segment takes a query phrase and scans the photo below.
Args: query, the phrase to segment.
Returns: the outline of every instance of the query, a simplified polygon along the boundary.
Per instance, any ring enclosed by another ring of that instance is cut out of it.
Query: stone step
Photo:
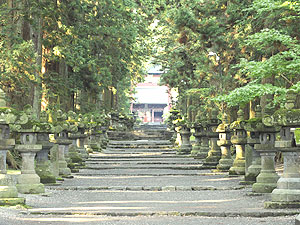
[[[170,161],[133,161],[112,161],[108,162],[100,161],[86,161],[86,165],[180,165],[198,165],[202,164],[199,162],[186,162],[176,161],[178,162]]]
[[[162,169],[179,170],[200,170],[204,168],[198,165],[167,165],[163,164],[157,165],[123,165],[125,164],[117,165],[117,164],[109,166],[105,165],[107,166],[96,164],[98,165],[92,165],[88,166],[88,165],[84,168],[88,169],[101,170],[109,170],[116,169],[114,170],[120,169],[137,170],[135,169],[144,170],[158,170]]]
[[[180,175],[197,176],[201,174],[201,170],[199,168],[193,169],[192,168],[188,169],[176,169],[170,168],[172,169],[166,168],[161,168],[157,169],[153,168],[154,169],[147,168],[149,169],[129,168],[116,168],[104,169],[98,168],[100,169],[94,168],[83,168],[85,169],[80,169],[80,174],[83,174],[91,176],[98,175],[116,175],[129,176],[133,175],[142,176],[167,176]],[[203,168],[204,171],[207,168]]]
[[[238,177],[225,177],[226,174],[222,173],[212,173],[208,171],[203,171],[201,175],[195,176],[177,175],[179,176],[149,176],[121,176],[115,175],[101,176],[101,174],[94,176],[89,177],[78,174],[74,175],[74,179],[66,179],[61,187],[80,187],[84,188],[95,187],[122,187],[125,191],[126,187],[154,187],[164,187],[169,186],[180,187],[184,186],[193,187],[199,187],[198,189],[200,190],[209,188],[214,189],[223,189],[221,188],[231,189],[231,188],[235,189],[239,187],[243,188],[247,186],[238,185],[243,178],[242,176]]]
[[[245,188],[245,186],[225,187],[203,186],[174,186],[168,185],[170,186],[90,186],[86,187],[82,186],[79,187],[75,186],[49,186],[48,189],[51,190],[60,190],[64,191],[73,190],[90,190],[109,191],[169,191],[167,192],[174,191],[205,191],[228,190],[240,190]]]
[[[127,140],[129,141],[109,141],[109,144],[114,145],[133,145],[131,144],[136,145],[169,145],[171,144],[170,141],[166,140],[156,140],[158,141],[152,140],[141,140],[133,141]]]
[[[108,147],[102,152],[105,153],[109,151],[110,152],[119,152],[117,151],[122,152],[172,152],[176,153],[175,149],[166,148],[166,149],[151,148],[147,149],[149,148],[112,148]]]
[[[91,162],[89,163],[123,163],[121,162],[128,163],[151,163],[170,163],[174,164],[179,163],[185,163],[198,164],[202,162],[200,160],[196,160],[192,158],[182,158],[184,159],[178,158],[159,158],[155,159],[151,158],[138,158],[140,159],[132,158],[117,158],[113,159],[95,158],[90,158],[85,161],[87,163]]]
[[[121,149],[123,148],[124,149],[168,149],[175,148],[171,145],[109,145],[111,144],[107,145],[107,148],[114,149],[112,148]]]
[[[98,154],[90,154],[90,159],[133,159],[131,160],[137,159],[141,159],[145,158],[150,159],[191,159],[191,157],[189,156],[178,155],[172,154],[158,154],[160,153],[154,154],[114,154],[106,154],[100,153]]]
[[[156,153],[162,155],[173,155],[177,153],[174,151],[167,151],[163,152],[159,151],[160,152],[143,151],[105,151],[104,153],[112,155],[120,155],[118,156],[122,157],[122,155],[133,155],[131,156],[138,155],[146,155],[150,153]]]

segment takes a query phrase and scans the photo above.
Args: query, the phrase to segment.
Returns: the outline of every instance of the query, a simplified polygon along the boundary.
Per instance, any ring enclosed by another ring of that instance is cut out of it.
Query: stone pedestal
[[[200,149],[197,155],[197,159],[202,159],[202,160],[206,158],[210,149],[209,146],[209,138],[208,138],[206,133],[204,132],[206,131],[203,131],[201,140],[201,144]]]
[[[77,147],[76,141],[78,137],[77,136],[76,134],[69,134],[69,139],[71,139],[72,143],[69,147],[68,155],[70,159],[70,161],[68,164],[68,166],[71,170],[71,172],[79,172],[79,169],[84,167],[85,165]]]
[[[300,184],[299,161],[299,152],[282,152],[284,160],[284,172],[282,177],[280,177],[277,183],[277,187],[273,190],[271,196],[273,202],[266,202],[265,205],[266,208],[300,208]],[[299,150],[299,148],[296,149]]]
[[[217,170],[225,172],[229,170],[233,163],[233,159],[232,159],[230,150],[230,146],[223,146],[219,147],[221,148],[221,159],[219,160],[219,164],[217,166]]]
[[[77,142],[77,146],[78,150],[80,153],[82,159],[84,160],[88,159],[89,155],[84,146],[84,141],[87,136],[86,134],[79,134],[78,137]]]
[[[59,177],[59,173],[58,158],[57,159],[58,155],[58,145],[56,144],[54,144],[52,148],[50,150],[50,169],[52,173],[56,178],[56,179],[60,179]]]
[[[219,147],[220,145],[221,151],[221,160],[220,158],[219,163],[217,166],[217,170],[222,171],[228,171],[232,165],[233,164],[233,160],[231,156],[231,152],[230,149],[231,143],[230,141],[220,137],[221,138],[217,143]],[[220,136],[222,135],[221,133]]]
[[[205,160],[203,164],[203,167],[206,168],[214,169],[218,165],[219,161],[221,158],[221,150],[219,146],[217,145],[218,137],[215,136],[218,136],[218,133],[212,134],[214,133],[210,133],[208,136],[210,137],[210,149],[208,153],[208,155]]]
[[[42,150],[42,145],[37,145],[36,142],[37,142],[36,133],[23,132],[22,134],[21,132],[21,143],[20,145],[16,145],[16,150],[19,151],[22,157],[21,175],[19,175],[17,180],[17,184],[16,186],[19,193],[28,194],[33,194],[44,193],[45,191],[44,185],[40,182],[40,177],[37,175],[34,167],[35,165],[34,158],[35,160],[36,153]]]
[[[100,140],[101,142],[100,138],[100,134],[94,133],[92,133],[90,137],[90,147],[91,147],[93,151],[97,152],[101,152],[102,148],[101,147]]]
[[[261,169],[260,174],[257,176],[256,180],[256,184],[255,182],[252,187],[252,191],[256,193],[270,193],[276,188],[279,177],[276,172],[275,169],[275,164],[274,160],[276,152],[272,149],[269,150],[265,149],[272,146],[267,146],[260,144],[258,144],[254,147],[260,152],[261,160]]]
[[[63,177],[70,177],[71,173],[70,167],[69,169],[67,166],[67,162],[64,154],[68,152],[68,147],[72,142],[72,141],[67,139],[67,133],[65,132],[61,132],[61,133],[55,136],[55,141],[58,145],[57,157],[59,170],[59,175]]]
[[[202,135],[201,128],[199,127],[195,127],[195,133],[193,134],[195,138],[195,143],[192,147],[191,156],[192,156],[197,159],[200,157],[198,156],[201,149],[201,143]]]
[[[229,175],[245,175],[245,155],[244,157],[245,151],[245,145],[241,145],[237,144],[235,146],[236,152],[236,156],[234,160],[233,165],[229,170]]]
[[[296,147],[295,142],[294,136],[290,131],[290,127],[282,127],[281,132],[281,141],[276,141],[275,146],[279,148],[280,151],[282,151],[284,162],[284,169],[283,174],[280,178],[277,183],[277,187],[273,190],[271,195],[272,201],[270,202],[266,202],[265,205],[266,208],[300,208],[300,182],[299,161],[300,163],[299,157],[300,147]]]
[[[53,143],[49,142],[49,134],[47,133],[38,133],[37,138],[37,144],[43,145],[42,146],[42,150],[38,152],[37,151],[36,160],[36,172],[39,176],[41,180],[41,183],[46,184],[51,184],[56,183],[56,178],[54,174],[52,173],[50,159],[49,161],[48,155],[53,145]]]
[[[87,133],[87,135],[85,139],[84,140],[84,147],[87,153],[90,154],[88,153],[93,153],[93,150],[90,144],[91,142],[91,134],[89,133]]]
[[[0,206],[5,205],[10,205],[25,204],[25,200],[24,198],[20,198],[18,197],[18,193],[15,182],[13,181],[12,176],[7,174],[6,165],[6,158],[7,152],[8,150],[13,148],[15,144],[15,140],[13,139],[8,139],[9,133],[9,129],[8,125],[1,124],[0,127],[1,131],[0,148]]]
[[[215,169],[218,164],[220,159],[221,159],[221,150],[219,146],[217,144],[218,138],[219,140],[219,135],[216,131],[216,130],[218,126],[221,121],[217,118],[218,112],[216,109],[213,109],[209,120],[208,121],[207,126],[207,130],[206,134],[210,141],[210,149],[206,158],[202,166],[204,167],[202,168]]]
[[[231,143],[235,146],[236,152],[236,156],[234,160],[233,165],[229,170],[229,175],[245,175],[245,146],[247,142],[247,133],[244,128],[244,114],[243,110],[239,109],[238,113],[237,111],[238,116],[237,121],[233,122],[230,126],[230,127],[233,131],[233,135],[231,138]]]
[[[189,128],[185,127],[183,127],[180,132],[180,133],[182,140],[182,144],[178,150],[177,154],[182,155],[187,155],[191,153],[192,147],[191,142],[190,144],[190,139],[191,133]]]
[[[101,127],[101,129],[102,133],[100,134],[101,146],[102,149],[106,149],[107,146],[109,141],[107,131],[108,128],[106,127]],[[175,134],[176,136],[176,131]]]
[[[245,181],[248,182],[255,182],[256,180],[256,178],[259,174],[261,170],[261,159],[260,155],[256,150],[254,147],[254,145],[259,143],[258,134],[252,134],[254,135],[251,139],[251,133],[253,133],[252,131],[250,134],[250,138],[247,139],[247,142],[252,149],[252,162],[248,169],[248,170],[245,175]]]
[[[216,130],[219,134],[219,140],[217,141],[217,145],[220,146],[221,150],[221,160],[220,158],[219,163],[217,166],[217,170],[222,171],[228,171],[232,165],[233,161],[232,156],[231,158],[231,153],[230,149],[231,145],[230,138],[231,140],[231,132],[229,128],[229,123],[226,112],[224,113],[222,117],[222,124],[219,125]]]

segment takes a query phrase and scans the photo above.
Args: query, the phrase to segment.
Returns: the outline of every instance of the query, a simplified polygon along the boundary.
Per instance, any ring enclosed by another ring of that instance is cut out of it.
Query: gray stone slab
[[[122,217],[83,215],[66,215],[68,216],[50,215],[41,216],[39,215],[21,215],[16,216],[12,215],[7,215],[1,218],[0,225],[30,225],[34,224],[55,225],[62,225],[60,224],[69,225],[100,225],[98,224],[105,225],[159,225],[203,225],[209,224],[228,225],[266,225],[294,225],[294,216],[282,217],[250,218],[252,217],[200,217],[198,216],[194,217],[186,216],[188,217],[172,216],[138,216],[134,217],[122,216]]]
[[[141,153],[129,154],[131,153],[123,154],[109,154],[99,153],[97,154],[90,154],[90,158],[88,159],[133,159],[157,159],[191,159],[191,157],[189,156],[176,155],[172,154],[152,153]]]
[[[182,164],[184,165],[179,164],[171,165],[162,164],[154,165],[132,165],[134,164],[128,165],[124,164],[116,165],[108,165],[94,164],[92,165],[86,165],[86,169],[102,170],[113,169],[134,169],[147,170],[162,169],[181,170],[200,170],[204,168],[202,167],[200,166],[202,165],[188,165]]]
[[[264,196],[249,197],[245,195],[248,190],[222,191],[200,191],[196,192],[190,191],[179,192],[169,191],[163,191],[159,192],[155,191],[92,191],[60,191],[50,190],[54,193],[49,197],[44,197],[32,195],[27,196],[27,204],[33,208],[26,211],[30,213],[43,213],[66,214],[79,213],[100,215],[105,213],[119,215],[130,215],[158,213],[177,212],[187,216],[189,212],[191,215],[204,214],[202,215],[220,216],[224,215],[232,216],[236,215],[257,217],[262,215],[267,216],[291,215],[298,213],[298,211],[280,209],[274,210],[263,208]]]
[[[198,170],[178,170],[172,169],[174,170],[168,169],[113,169],[97,170],[99,171],[92,169],[80,169],[80,174],[87,174],[93,176],[93,174],[98,175],[98,174],[105,175],[157,175],[191,175],[196,176],[200,174],[201,174],[201,170],[197,169]]]
[[[137,140],[135,141],[109,141],[109,145],[146,145],[144,144],[151,145],[170,145],[170,141],[166,140]]]

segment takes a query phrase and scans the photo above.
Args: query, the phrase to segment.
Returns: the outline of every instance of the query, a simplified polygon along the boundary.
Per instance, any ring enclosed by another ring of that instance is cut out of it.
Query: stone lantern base
[[[276,173],[275,168],[274,162],[275,152],[271,152],[265,151],[266,152],[261,151],[262,168],[259,175],[258,175],[256,179],[256,183],[254,183],[252,187],[252,191],[256,193],[271,193],[277,186],[277,182],[279,178],[278,174]]]
[[[220,158],[219,163],[216,168],[217,168],[218,171],[226,172],[227,171],[231,168],[233,161],[232,159],[228,159],[224,158],[225,159],[221,159]]]
[[[18,197],[18,193],[17,189],[13,184],[11,176],[6,174],[0,174],[0,206],[8,205],[12,205],[25,204],[25,198],[22,198]]]
[[[287,148],[283,149],[284,165],[284,171],[282,177],[278,180],[277,184],[277,188],[272,191],[271,196],[272,202],[266,202],[265,205],[266,208],[300,208],[300,182],[299,163],[298,165],[299,157],[299,148],[295,147],[294,148],[290,147],[291,148]]]
[[[16,186],[19,193],[28,194],[33,194],[44,193],[45,191],[44,185],[40,182],[40,178],[36,173],[34,166],[34,160],[36,153],[42,149],[42,145],[30,144],[22,144],[20,145],[16,145],[16,150],[18,150],[21,154],[22,158],[22,162],[21,173],[18,177]]]
[[[50,170],[51,165],[50,161],[44,161],[44,162],[37,164],[36,168],[36,172],[40,178],[41,183],[46,184],[52,184],[56,183],[56,178],[52,173],[51,168]]]
[[[200,158],[199,155],[198,155],[201,149],[201,146],[198,144],[194,144],[196,145],[192,146],[191,156],[196,159],[199,159]]]
[[[41,183],[40,182],[40,177],[36,174],[20,174],[18,178],[18,183],[16,186],[19,193],[28,194],[36,194],[43,193],[45,192],[45,188],[43,184]]]
[[[245,175],[245,159],[235,159],[233,163],[233,165],[229,170],[229,175]]]

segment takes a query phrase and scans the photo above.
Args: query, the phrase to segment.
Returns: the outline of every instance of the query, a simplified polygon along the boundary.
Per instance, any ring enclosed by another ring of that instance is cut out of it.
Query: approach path
[[[238,184],[242,177],[230,177],[225,173],[215,173],[208,170],[201,170],[201,162],[189,157],[177,155],[168,141],[160,140],[139,140],[135,141],[110,141],[107,149],[102,153],[92,153],[86,163],[87,168],[81,169],[79,173],[75,174],[73,179],[67,179],[58,186],[46,186],[46,194],[40,195],[26,195],[26,204],[32,208],[22,209],[0,208],[0,225],[64,224],[79,224],[92,225],[96,224],[133,225],[160,224],[165,225],[169,224],[176,225],[226,224],[230,225],[247,224],[280,225],[293,224],[297,210],[268,210],[263,208],[263,202],[269,197],[265,195],[251,195],[251,186],[242,186]]]

